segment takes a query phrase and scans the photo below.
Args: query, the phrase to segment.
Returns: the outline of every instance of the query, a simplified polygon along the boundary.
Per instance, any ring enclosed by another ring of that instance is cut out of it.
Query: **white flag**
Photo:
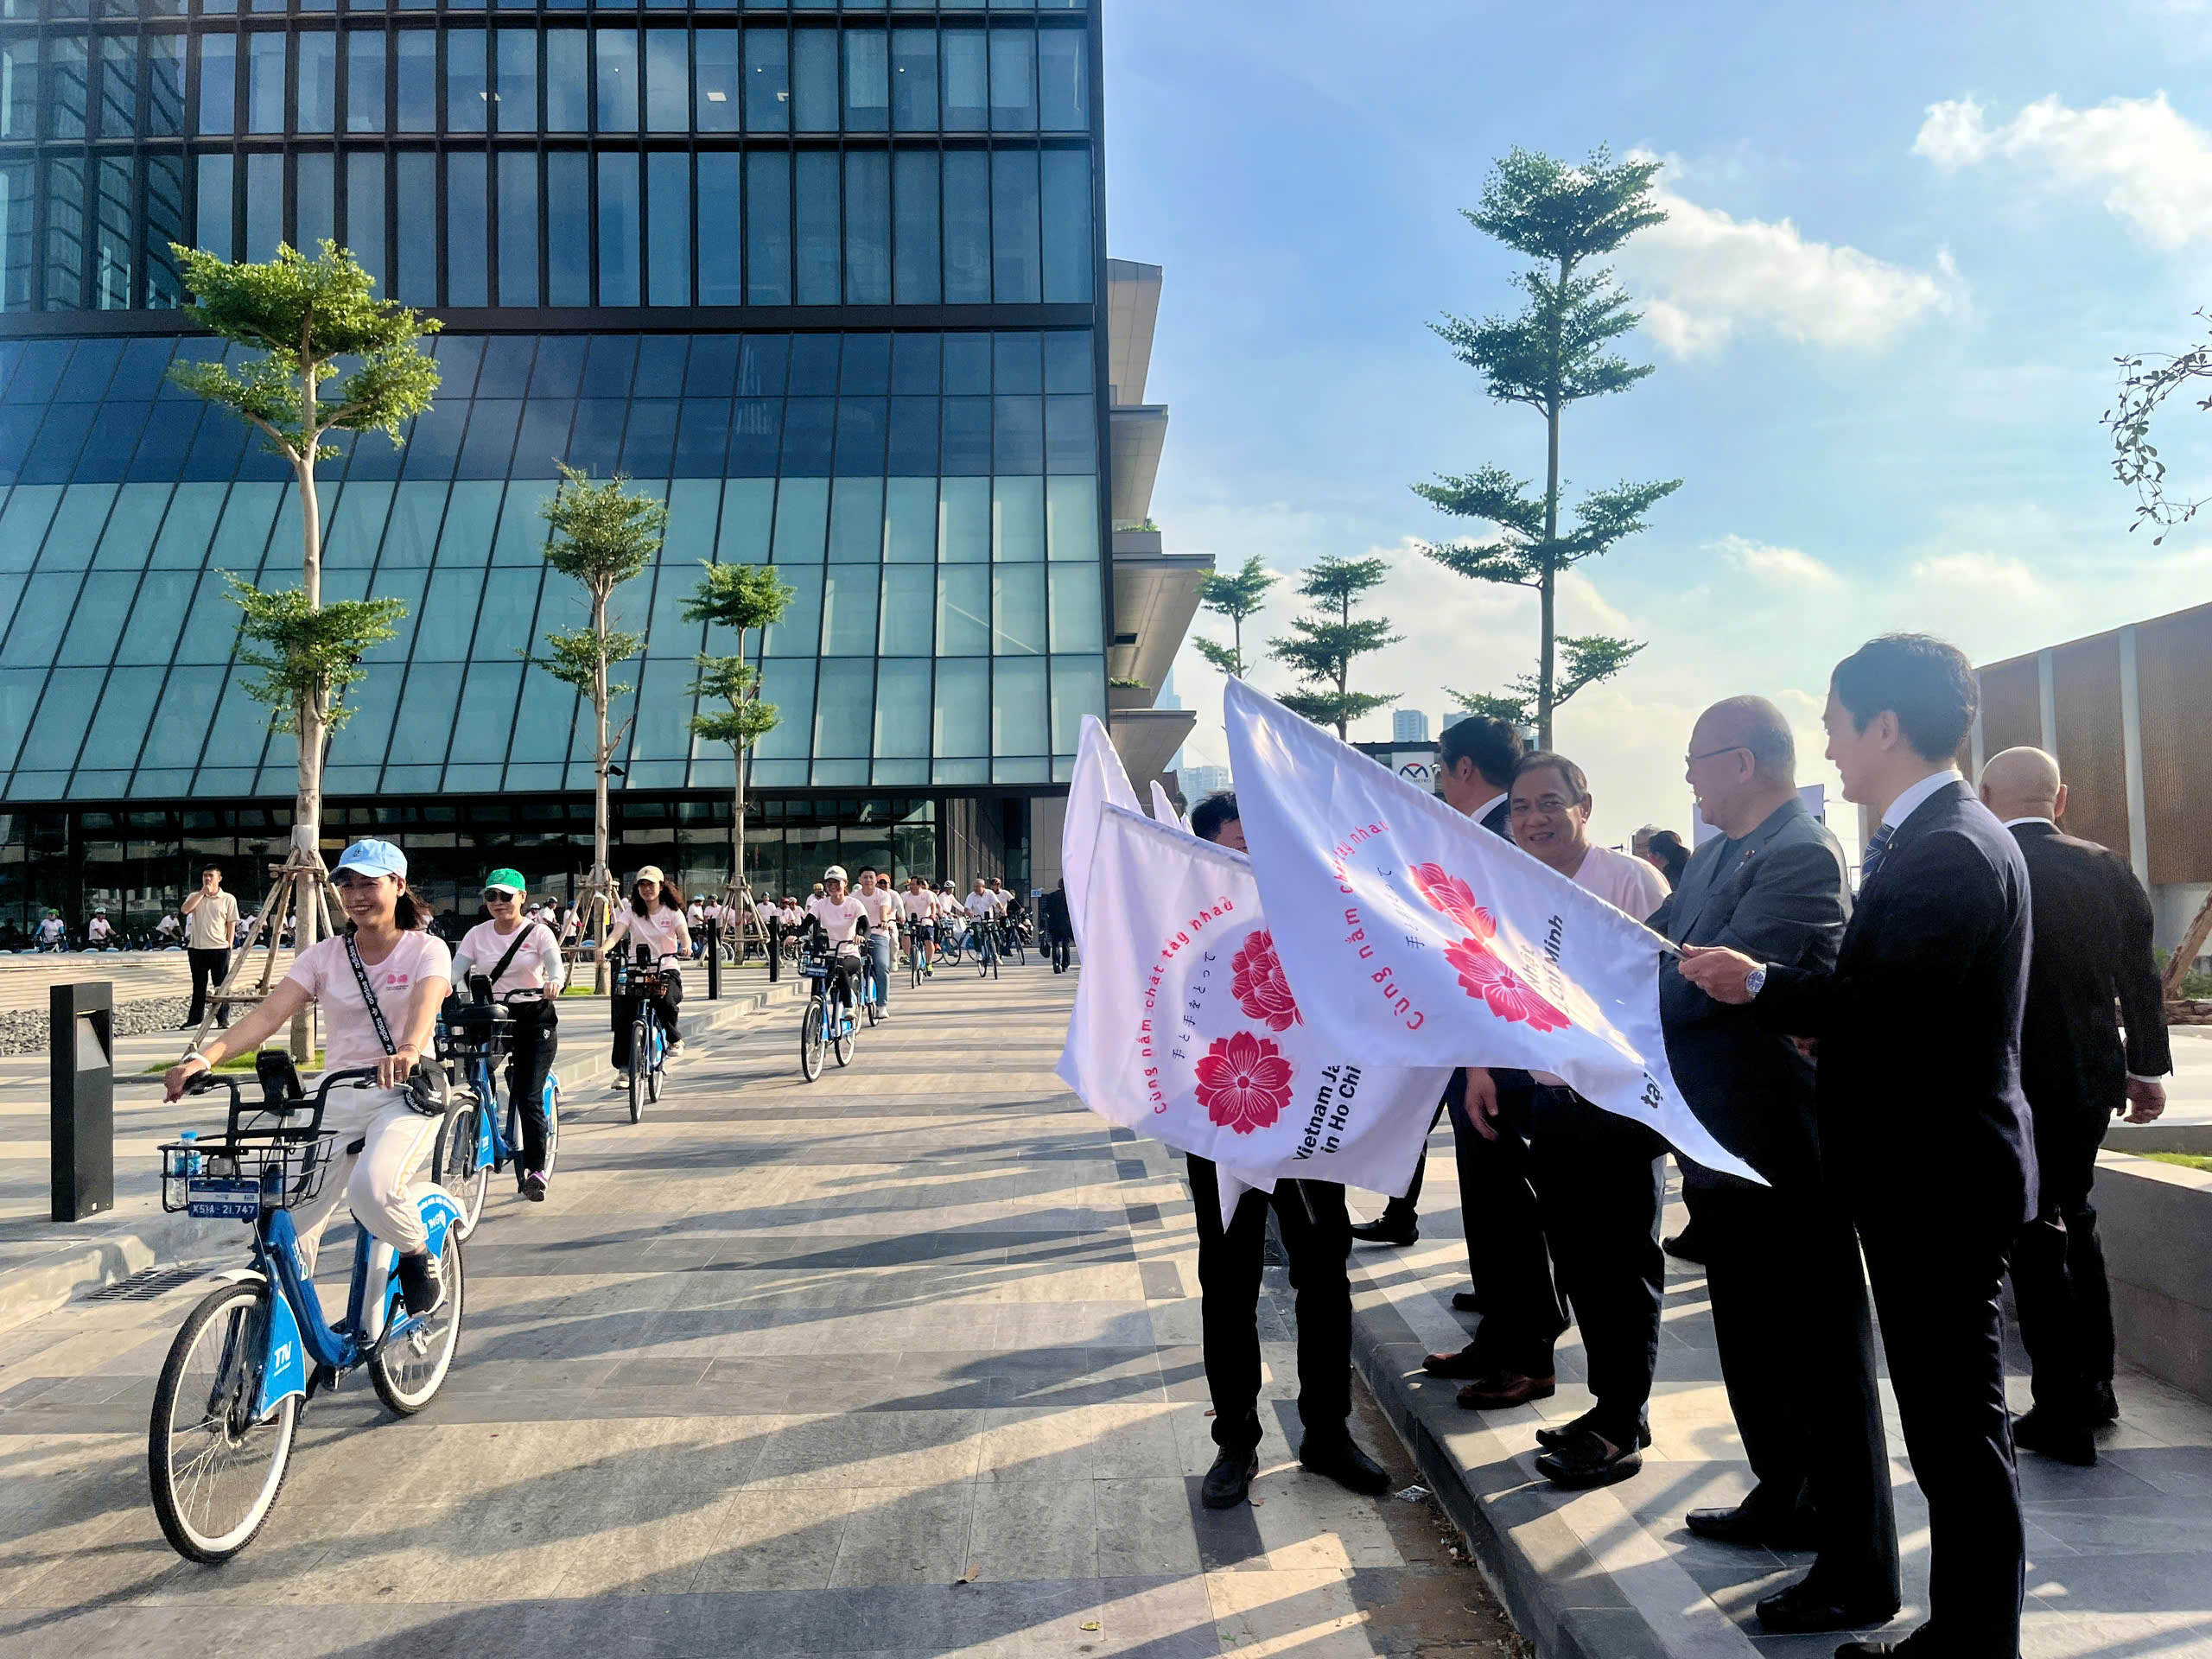
[[[1389,1069],[1317,1030],[1292,996],[1264,917],[1250,860],[1111,804],[1098,812],[1084,918],[1086,960],[1058,1074],[1101,1116],[1217,1163],[1243,1185],[1270,1187],[1274,1179],[1292,1177],[1352,1183],[1391,1194],[1404,1192],[1452,1068]],[[1235,1201],[1224,1183],[1224,1211]]]
[[[1071,777],[1063,830],[1062,865],[1071,922],[1078,945],[1088,947],[1084,919],[1086,896],[1101,809],[1108,801],[1135,810],[1139,802],[1104,723],[1088,715],[1082,722],[1077,755]]]
[[[1762,1178],[1717,1141],[1692,1111],[1670,1074],[1661,1023],[1657,975],[1665,942],[1639,922],[1237,680],[1226,686],[1224,711],[1243,827],[1299,1005],[1332,1046],[1384,1065],[1456,1065],[1522,1068],[1555,1074],[1598,1106],[1645,1123],[1696,1163],[1757,1181]]]
[[[1189,827],[1187,820],[1176,810],[1172,800],[1159,780],[1155,779],[1150,781],[1152,816],[1155,822],[1187,830]]]

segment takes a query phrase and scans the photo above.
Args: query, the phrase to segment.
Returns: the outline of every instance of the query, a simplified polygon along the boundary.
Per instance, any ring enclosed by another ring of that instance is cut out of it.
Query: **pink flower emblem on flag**
[[[1497,957],[1476,940],[1470,938],[1446,948],[1446,958],[1459,973],[1459,982],[1469,995],[1482,1000],[1494,1014],[1509,1021],[1529,1023],[1535,1031],[1548,1032],[1570,1026],[1568,1017],[1535,991]]]
[[[1242,1135],[1274,1124],[1290,1101],[1293,1069],[1274,1042],[1248,1031],[1239,1031],[1226,1038],[1216,1039],[1196,1065],[1196,1094],[1211,1122]]]
[[[1262,928],[1249,934],[1233,957],[1232,991],[1247,1018],[1263,1022],[1277,1033],[1302,1020],[1281,968],[1270,929]]]
[[[1489,912],[1478,906],[1467,882],[1432,862],[1416,866],[1412,873],[1417,888],[1434,909],[1454,918],[1479,941],[1485,943],[1496,935],[1496,924]]]

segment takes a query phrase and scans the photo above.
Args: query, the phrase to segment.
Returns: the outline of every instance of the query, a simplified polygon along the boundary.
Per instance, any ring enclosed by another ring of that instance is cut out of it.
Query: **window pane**
[[[981,151],[948,151],[944,156],[944,302],[952,304],[984,303],[991,300],[991,255],[988,156]]]
[[[891,211],[888,154],[880,150],[855,150],[846,155],[847,302],[854,304],[888,304],[892,299],[891,246]]]
[[[499,158],[499,303],[508,306],[531,306],[538,303],[537,156],[530,152],[502,152]]]
[[[1038,35],[1040,122],[1046,130],[1084,130],[1089,128],[1087,32],[1081,28],[1042,29]]]
[[[740,124],[739,34],[735,29],[700,29],[694,37],[696,130],[704,132],[735,132]]]
[[[899,303],[937,303],[941,294],[938,181],[938,156],[933,151],[900,150],[893,158],[896,215],[894,296]]]
[[[811,724],[805,716],[813,706],[815,658],[810,652],[798,658],[769,662],[762,666],[761,700],[778,705],[783,718],[756,746],[755,756],[761,760],[797,758],[803,761],[808,751]]]
[[[844,126],[849,131],[883,131],[888,127],[889,99],[887,69],[887,46],[885,33],[879,29],[854,29],[845,35],[846,59]]]
[[[397,215],[397,267],[393,286],[396,296],[408,305],[426,306],[436,303],[435,217],[430,213],[404,209]],[[401,204],[427,204],[435,201],[434,156],[424,152],[402,152],[395,157],[397,201]]]
[[[1052,565],[1049,569],[1051,650],[1056,652],[1095,652],[1103,649],[1100,577],[1096,563]]]
[[[876,651],[877,609],[880,570],[873,563],[864,567],[852,564],[829,566],[825,573],[823,651],[826,656],[873,656]]]
[[[131,166],[128,157],[104,157],[98,165],[95,210],[96,257],[93,302],[100,309],[126,309],[131,305],[133,246],[130,233]]]
[[[295,164],[295,225],[291,245],[313,256],[325,239],[335,240],[334,186],[334,156],[327,151],[298,153]]]
[[[115,138],[133,137],[137,128],[137,43],[130,35],[109,35],[101,39],[100,111],[98,124],[102,137]]]
[[[390,275],[385,257],[384,156],[378,152],[348,154],[347,165],[346,241],[361,264],[376,282],[380,293],[391,289]]]
[[[381,29],[357,29],[346,31],[347,111],[346,125],[348,132],[373,133],[385,130],[385,36]]]
[[[1099,558],[1096,477],[1090,476],[1055,476],[1046,480],[1048,552],[1052,561],[1095,562]]]
[[[797,244],[797,303],[833,306],[840,302],[840,214],[837,156],[833,151],[800,151],[796,157]]]
[[[556,306],[582,306],[590,304],[589,264],[589,226],[588,158],[582,153],[555,150],[546,156],[548,302]]]
[[[882,593],[879,649],[886,656],[928,656],[932,651],[934,574],[928,567],[918,565],[886,566],[881,572]]]
[[[1083,149],[1052,149],[1043,154],[1043,298],[1048,302],[1090,302],[1094,287],[1090,157]]]
[[[871,741],[874,664],[871,658],[822,662],[818,673],[815,751],[817,756],[846,757],[868,755]]]
[[[546,128],[549,131],[575,132],[587,129],[585,53],[585,34],[580,29],[549,29],[545,38],[546,73],[545,78]]]
[[[766,653],[769,656],[804,656],[810,658],[818,654],[823,566],[797,564],[778,571],[779,575],[793,591],[793,596],[786,607],[781,620],[766,630]]]
[[[435,35],[426,29],[401,30],[397,38],[397,98],[395,130],[404,132],[429,132],[436,129]]]
[[[1000,477],[993,483],[993,560],[999,563],[1041,563],[1045,556],[1041,478]]]
[[[848,477],[837,479],[833,488],[829,556],[832,562],[878,563],[881,556],[884,524],[883,519],[884,480],[872,477]]]
[[[246,258],[264,262],[274,258],[276,248],[283,238],[283,156],[280,152],[250,153],[246,158],[245,198],[246,212]]]
[[[691,219],[689,156],[683,153],[656,152],[648,157],[651,303],[658,306],[685,306],[690,304],[690,237]]]
[[[182,290],[170,244],[186,242],[188,232],[184,217],[184,158],[172,155],[149,155],[147,161],[144,252],[144,303],[153,308],[174,308],[182,303]],[[0,296],[0,309],[6,307],[5,296]],[[0,205],[0,219],[4,219],[5,207]]]
[[[480,307],[487,302],[486,262],[486,157],[481,152],[454,152],[447,156],[447,303],[458,307]]]
[[[0,138],[27,139],[35,137],[35,117],[38,81],[38,40],[33,36],[0,41]],[[209,36],[210,41],[228,39],[223,36]]]
[[[505,132],[534,132],[537,124],[537,35],[533,29],[505,28],[497,33],[497,126]]]
[[[884,660],[878,666],[878,691],[874,753],[878,758],[927,759],[930,734],[931,664],[925,656],[916,658]]]
[[[798,131],[828,132],[836,130],[839,107],[838,87],[838,34],[833,29],[804,29],[795,31],[793,48],[794,129]]]
[[[1046,752],[1047,729],[1046,665],[1042,658],[1001,659],[994,664],[992,753],[1001,755],[1042,754]]]
[[[990,483],[986,477],[948,477],[941,480],[938,523],[938,558],[944,563],[981,563],[988,562],[990,544]]]
[[[198,105],[198,130],[204,134],[226,134],[234,130],[236,96],[236,40],[234,35],[226,32],[206,34],[200,37],[200,80]]]
[[[82,36],[56,36],[50,41],[48,49],[50,92],[49,130],[53,137],[62,138],[82,138],[86,135],[87,86],[87,43]]]
[[[931,131],[938,125],[938,41],[935,29],[908,28],[892,30],[890,53],[892,112],[894,128],[901,131]]]
[[[646,32],[647,127],[651,131],[679,132],[690,129],[688,94],[687,35],[681,29],[655,29]]]
[[[990,33],[991,125],[997,131],[1034,131],[1038,124],[1034,57],[1034,36],[1027,29],[999,29]]]
[[[639,97],[636,35],[629,29],[601,29],[594,31],[596,61],[595,128],[601,132],[637,130]]]
[[[885,500],[886,560],[927,564],[935,562],[938,524],[938,480],[934,478],[894,477],[887,480]]]
[[[786,474],[780,481],[778,490],[772,557],[776,564],[820,564],[824,557],[830,483],[827,478]]]
[[[304,133],[323,133],[334,130],[335,121],[335,35],[331,31],[306,31],[299,36],[298,86],[296,98],[296,130]]]
[[[791,303],[791,254],[790,157],[776,152],[752,151],[746,156],[746,257],[747,300],[754,305],[780,305]]]
[[[698,302],[702,305],[735,306],[745,302],[741,275],[740,156],[735,152],[703,152],[697,157],[699,200],[714,205],[712,211],[701,215],[697,225]]]
[[[635,155],[602,154],[598,156],[598,251],[599,303],[612,306],[632,306],[639,303],[639,207],[638,158]]]
[[[972,29],[948,29],[943,31],[943,122],[945,130],[983,130],[989,122],[986,36],[982,30]]]
[[[938,653],[943,657],[988,655],[991,641],[990,613],[990,571],[982,566],[941,566],[938,570],[937,622]]]
[[[993,573],[994,618],[993,652],[1001,655],[1042,655],[1046,646],[1044,565],[1006,565]]]
[[[284,130],[286,36],[277,33],[258,33],[248,35],[249,54],[247,99],[248,130],[254,133],[281,133]]]
[[[205,154],[197,158],[195,244],[200,249],[226,259],[232,256],[232,157],[227,154]]]
[[[1037,155],[1033,151],[998,151],[992,154],[993,296],[997,302],[1033,303],[1040,298]]]
[[[784,132],[790,129],[789,39],[783,27],[749,28],[744,31],[746,82],[745,125],[748,132]]]
[[[957,659],[941,657],[937,662],[932,748],[937,757],[982,756],[987,753],[989,721],[989,661],[981,658]]]
[[[473,132],[486,130],[488,112],[485,33],[480,29],[448,29],[446,35],[447,85],[447,130],[453,132]]]
[[[172,34],[147,36],[148,78],[147,102],[142,129],[149,136],[169,136],[183,132],[186,36]],[[0,85],[0,122],[4,120],[6,90]],[[4,79],[4,68],[0,67],[0,79]]]

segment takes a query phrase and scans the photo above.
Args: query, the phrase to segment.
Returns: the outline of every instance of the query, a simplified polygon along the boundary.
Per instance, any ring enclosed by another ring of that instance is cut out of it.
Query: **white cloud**
[[[1719,350],[1741,329],[1767,331],[1792,340],[1837,350],[1878,350],[1903,332],[1955,308],[1965,289],[1948,252],[1937,252],[1933,270],[1917,270],[1885,261],[1852,247],[1808,239],[1789,219],[1738,219],[1662,188],[1654,192],[1669,220],[1639,235],[1624,253],[1623,265],[1630,286],[1644,305],[1644,327],[1661,348],[1681,359]]]
[[[2051,598],[2050,588],[2042,575],[2019,558],[1981,550],[1968,550],[1936,555],[1916,561],[1910,569],[1915,581],[1950,598],[2039,607]]]
[[[2212,237],[2212,135],[2176,111],[2162,91],[2146,99],[2114,99],[2094,108],[2075,110],[2052,95],[2026,106],[2007,122],[1992,126],[1981,105],[1970,98],[1931,105],[1913,149],[1946,172],[1999,162],[2014,164],[2033,182],[2056,194],[2098,192],[2102,206],[2153,245],[2174,250]]]
[[[1816,557],[1794,547],[1763,543],[1731,533],[1707,546],[1739,570],[1764,585],[1803,591],[1831,592],[1841,587],[1843,579],[1834,569]]]

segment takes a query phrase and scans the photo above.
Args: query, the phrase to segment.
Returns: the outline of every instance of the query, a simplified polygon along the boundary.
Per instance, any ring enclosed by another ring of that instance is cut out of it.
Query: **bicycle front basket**
[[[253,1220],[264,1210],[300,1207],[315,1198],[321,1189],[342,1131],[323,1130],[310,1134],[301,1132],[235,1135],[218,1141],[175,1141],[161,1146],[162,1206],[165,1211],[188,1213],[194,1217]]]

